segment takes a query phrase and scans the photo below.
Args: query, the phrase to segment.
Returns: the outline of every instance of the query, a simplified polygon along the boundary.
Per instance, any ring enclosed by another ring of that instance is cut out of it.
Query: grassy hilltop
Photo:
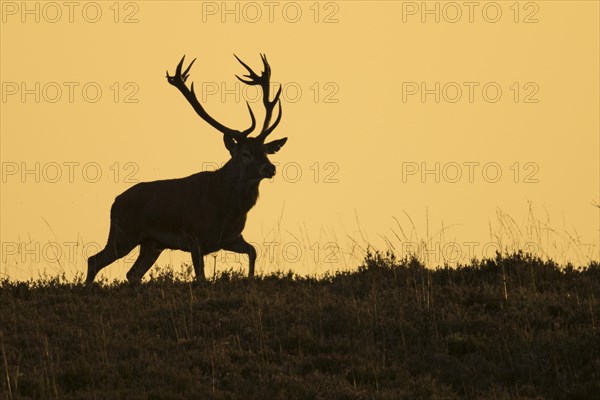
[[[600,267],[596,262],[581,268],[563,267],[518,253],[454,268],[428,270],[415,260],[396,260],[393,255],[369,254],[358,270],[314,279],[281,274],[259,277],[252,282],[231,272],[221,274],[214,282],[200,287],[166,270],[137,288],[120,282],[89,288],[55,279],[25,283],[0,282],[0,399],[180,399],[184,398],[303,399],[433,399],[473,398],[488,399],[593,399],[600,393]]]

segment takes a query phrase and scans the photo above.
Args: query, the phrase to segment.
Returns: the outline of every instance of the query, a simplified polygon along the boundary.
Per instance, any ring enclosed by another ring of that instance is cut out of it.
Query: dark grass
[[[231,272],[221,274],[216,281],[200,287],[164,271],[142,286],[115,283],[87,288],[78,283],[62,283],[58,278],[26,283],[0,282],[0,399],[181,399],[185,398],[304,399],[426,399],[478,398],[485,399],[597,399],[600,394],[600,267],[596,262],[581,268],[563,267],[521,254],[474,262],[467,266],[429,270],[414,260],[401,260],[378,254],[369,254],[357,272],[340,273],[315,279],[282,274],[259,277],[252,282]]]

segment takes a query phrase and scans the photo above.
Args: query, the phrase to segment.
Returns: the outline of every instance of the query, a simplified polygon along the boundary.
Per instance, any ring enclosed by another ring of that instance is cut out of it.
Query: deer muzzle
[[[270,164],[265,164],[260,167],[259,172],[261,177],[264,178],[271,178],[275,175],[276,171],[276,169],[275,165],[268,163]]]

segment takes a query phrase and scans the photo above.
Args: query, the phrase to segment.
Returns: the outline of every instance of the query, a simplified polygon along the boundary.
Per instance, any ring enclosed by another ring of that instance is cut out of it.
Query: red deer
[[[249,210],[254,206],[258,197],[260,180],[274,177],[276,168],[267,158],[267,154],[274,154],[287,142],[286,138],[265,143],[265,139],[278,126],[282,115],[280,97],[281,85],[272,100],[269,99],[271,70],[265,55],[261,55],[264,69],[260,76],[241,60],[234,55],[249,73],[243,77],[235,76],[243,83],[261,87],[263,94],[263,103],[266,110],[262,129],[256,137],[248,137],[256,125],[255,115],[247,102],[252,124],[248,129],[241,131],[229,128],[218,122],[208,114],[196,97],[193,82],[189,89],[185,83],[194,61],[182,72],[185,55],[180,61],[173,76],[166,75],[168,82],[180,91],[200,117],[223,134],[224,142],[232,157],[222,168],[215,171],[205,171],[182,178],[139,183],[117,196],[111,208],[109,236],[105,248],[88,259],[87,284],[91,284],[100,270],[127,254],[140,244],[139,256],[127,274],[127,279],[133,283],[138,283],[155,262],[164,249],[175,249],[191,253],[196,280],[205,281],[203,256],[222,249],[249,255],[249,277],[253,278],[257,251],[242,236]],[[276,105],[278,105],[278,116],[271,125],[271,119]]]

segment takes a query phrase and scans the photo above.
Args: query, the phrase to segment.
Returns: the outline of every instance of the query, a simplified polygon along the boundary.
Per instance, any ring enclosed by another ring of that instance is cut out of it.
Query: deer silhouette
[[[182,73],[185,56],[180,61],[173,76],[166,74],[168,82],[179,90],[203,120],[222,133],[225,146],[232,157],[222,168],[215,171],[205,171],[182,178],[139,183],[117,196],[111,208],[109,236],[105,248],[96,255],[89,257],[86,283],[91,284],[100,270],[126,255],[139,244],[139,256],[127,274],[127,279],[133,283],[138,283],[166,248],[190,252],[197,281],[205,281],[203,256],[222,249],[249,255],[249,278],[253,277],[257,250],[242,237],[248,211],[256,204],[261,180],[275,176],[276,169],[266,155],[275,153],[286,143],[287,138],[264,143],[266,139],[279,123],[282,115],[280,98],[281,84],[272,101],[269,99],[271,70],[265,55],[261,54],[264,70],[260,76],[234,54],[236,58],[249,72],[243,78],[236,76],[242,83],[259,86],[262,90],[262,100],[266,110],[262,129],[256,137],[248,137],[256,128],[256,120],[251,106],[247,103],[252,125],[247,129],[242,131],[229,128],[218,122],[208,114],[196,97],[193,82],[189,88],[185,85],[195,58]],[[278,104],[278,116],[271,125],[272,114]]]

